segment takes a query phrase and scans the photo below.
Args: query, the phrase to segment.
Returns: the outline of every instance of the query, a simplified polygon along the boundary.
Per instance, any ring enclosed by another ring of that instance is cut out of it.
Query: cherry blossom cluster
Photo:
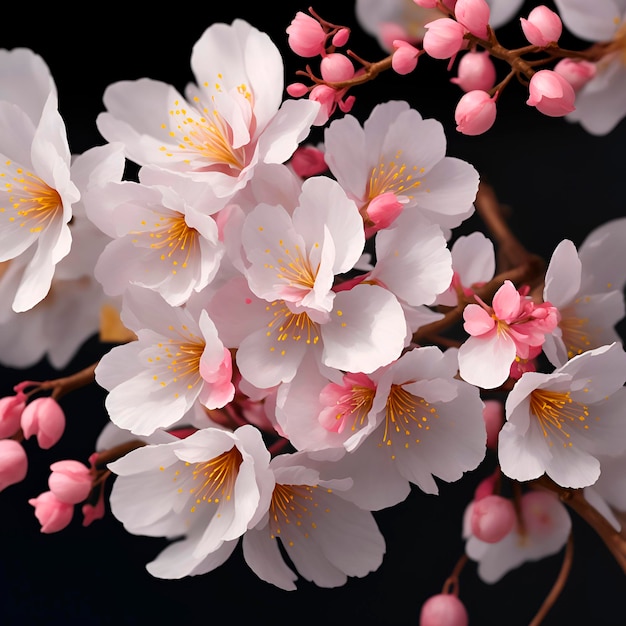
[[[516,16],[523,2],[517,0],[390,0],[386,2],[357,0],[357,15],[364,30],[377,37],[378,43],[390,56],[375,62],[364,60],[351,50],[336,51],[348,43],[348,36],[340,36],[329,49],[325,32],[348,32],[344,27],[329,24],[317,16],[299,12],[288,29],[290,48],[303,57],[322,57],[318,73],[309,65],[300,73],[312,82],[312,88],[303,83],[292,83],[287,90],[295,97],[307,96],[322,102],[324,117],[332,116],[337,105],[345,112],[353,106],[355,96],[350,91],[352,87],[373,79],[382,71],[389,69],[403,75],[414,71],[422,54],[448,62],[448,71],[456,71],[451,81],[462,90],[455,112],[456,130],[467,135],[480,135],[492,128],[497,116],[497,103],[506,87],[515,79],[522,84],[526,92],[526,103],[544,115],[552,117],[567,117],[594,134],[605,134],[611,131],[626,114],[624,83],[624,63],[626,6],[612,0],[581,4],[572,0],[555,0],[558,13],[544,5],[535,6],[527,15],[519,17],[519,25],[528,45],[513,49],[505,47],[496,37],[496,30]],[[571,50],[558,45],[565,27],[578,39],[591,44],[585,49]],[[507,70],[500,75],[495,61]]]
[[[626,553],[619,515],[626,510],[625,352],[615,326],[625,317],[626,217],[595,228],[578,248],[565,238],[545,265],[522,247],[494,207],[494,195],[471,164],[448,154],[444,127],[399,99],[378,103],[363,122],[352,115],[349,88],[383,69],[338,51],[348,43],[351,29],[328,22],[311,13],[298,12],[286,31],[288,45],[298,56],[321,59],[316,85],[285,84],[282,54],[270,37],[242,19],[210,25],[193,46],[190,62],[195,79],[184,91],[153,78],[115,82],[106,89],[97,126],[106,143],[71,156],[53,79],[44,60],[29,49],[0,50],[0,178],[0,287],[1,361],[9,367],[28,367],[45,355],[56,368],[64,367],[87,338],[105,330],[116,343],[93,367],[49,382],[24,381],[0,402],[0,490],[26,479],[32,437],[43,450],[53,448],[67,429],[62,396],[93,381],[106,391],[107,422],[87,462],[65,458],[50,465],[49,489],[29,500],[45,534],[67,528],[80,506],[85,526],[111,512],[130,534],[175,539],[146,566],[154,577],[169,579],[205,574],[221,566],[240,545],[246,563],[259,578],[284,590],[296,590],[299,576],[322,587],[336,587],[377,570],[387,549],[375,513],[403,502],[415,487],[428,494],[495,459],[495,469],[477,488],[460,525],[467,558],[477,562],[480,579],[491,584],[524,563],[568,550],[571,526],[570,507],[589,521],[622,564]],[[510,52],[499,45],[493,30],[516,14],[520,2],[420,0],[410,4],[424,20],[421,28],[393,21],[393,2],[367,27],[391,53],[387,65],[403,75],[414,71],[421,53],[459,63],[455,81],[465,93],[456,109],[459,131],[474,136],[493,125],[496,101],[511,77],[528,78],[528,103],[549,116],[573,115],[592,132],[608,132],[626,112],[614,104],[607,73],[623,71],[623,22],[604,23],[603,3],[557,2],[561,16],[541,5],[520,21],[530,47]],[[440,593],[422,606],[421,626],[467,624],[456,568]],[[576,34],[602,42],[596,52],[575,54],[557,47],[563,19]],[[476,213],[500,221],[499,237],[476,231],[459,237],[456,230]],[[497,85],[492,57],[509,62],[511,74]],[[604,96],[613,117],[600,128],[596,101]],[[384,3],[357,3],[357,15],[370,19]],[[306,143],[314,127],[323,127],[322,143]],[[139,167],[136,180],[123,176],[128,160]],[[500,268],[497,244],[508,258]]]

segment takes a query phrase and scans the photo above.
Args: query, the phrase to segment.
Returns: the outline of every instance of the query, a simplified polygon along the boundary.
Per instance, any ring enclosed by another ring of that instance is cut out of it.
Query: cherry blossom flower
[[[111,419],[117,425],[139,435],[149,435],[157,429],[171,426],[183,418],[197,401],[208,408],[219,408],[231,401],[234,395],[234,387],[231,381],[231,356],[218,337],[215,326],[205,311],[197,311],[193,308],[170,307],[156,292],[135,287],[126,293],[122,310],[122,322],[137,334],[137,340],[113,348],[100,360],[96,369],[96,381],[109,392],[105,403]]]
[[[112,513],[130,533],[150,536],[183,537],[163,550],[146,568],[154,577],[173,579],[207,572],[221,564],[230,556],[242,534],[268,511],[275,478],[269,467],[269,456],[258,429],[247,424],[233,432],[214,428],[203,429],[183,439],[169,435],[170,442],[150,444],[134,450],[108,466],[116,475],[110,499]]]
[[[595,135],[604,135],[610,132],[626,114],[626,67],[623,61],[626,24],[626,7],[621,0],[598,0],[593,3],[581,3],[574,0],[554,0],[564,26],[571,32],[584,41],[599,42],[611,42],[612,51],[603,57],[596,65],[597,70],[594,77],[576,93],[576,110],[568,114],[568,119],[579,122],[586,131]]]
[[[0,114],[1,118],[0,147],[0,177],[3,181],[0,190],[0,261],[16,265],[11,275],[0,278],[0,292],[3,296],[2,301],[10,303],[13,311],[20,312],[29,310],[44,298],[50,289],[56,266],[70,251],[72,239],[69,224],[72,217],[72,205],[81,197],[70,175],[70,154],[64,122],[58,110],[56,89],[48,67],[40,56],[25,48],[0,51]]]
[[[523,374],[507,397],[505,408],[507,421],[500,432],[498,447],[500,464],[504,474],[519,481],[533,480],[545,473],[558,484],[565,487],[580,488],[594,484],[600,475],[599,455],[618,455],[626,449],[626,424],[623,419],[622,408],[626,391],[626,354],[620,344],[615,343],[577,355],[550,374],[531,372]]]
[[[553,493],[536,491],[523,494],[520,500],[522,526],[515,525],[509,534],[496,543],[487,543],[475,537],[471,532],[470,519],[472,504],[468,506],[464,519],[464,536],[466,540],[465,553],[478,564],[477,574],[485,583],[496,583],[507,573],[526,562],[536,561],[557,553],[564,547],[571,529],[571,518],[563,505]]]
[[[446,228],[455,228],[474,211],[473,204],[478,187],[478,174],[471,165],[459,159],[445,156],[446,141],[442,125],[434,119],[425,119],[405,102],[391,101],[376,106],[362,127],[356,119],[349,115],[330,124],[324,134],[326,160],[332,173],[366,218],[369,204],[378,197],[390,192],[394,194],[405,210],[418,210],[431,220]]]
[[[188,86],[184,97],[172,86],[159,81],[145,78],[134,81],[122,81],[111,84],[104,93],[105,112],[98,115],[97,124],[100,132],[109,142],[120,141],[124,144],[128,158],[140,165],[151,164],[210,185],[218,197],[227,198],[243,187],[252,176],[257,162],[284,163],[306,136],[320,106],[308,99],[280,101],[283,95],[283,63],[279,51],[266,34],[259,31],[243,20],[237,19],[231,25],[220,23],[211,25],[194,45],[191,57],[191,67],[197,83]]]
[[[244,534],[242,542],[244,558],[251,569],[262,579],[286,590],[295,590],[297,577],[282,555],[279,543],[295,568],[301,576],[321,587],[335,587],[345,584],[349,576],[362,577],[377,569],[381,565],[385,549],[385,542],[371,513],[358,507],[341,497],[350,481],[322,479],[319,471],[308,464],[306,455],[301,454],[276,456],[270,463],[276,481],[268,511],[258,523]]]
[[[471,335],[459,349],[459,361],[460,375],[469,383],[485,388],[494,388],[504,383],[509,376],[511,365],[517,357],[525,359],[534,357],[545,340],[545,335],[552,332],[558,323],[558,310],[548,302],[536,305],[522,292],[518,291],[508,279],[497,291],[490,307],[474,295],[479,304],[468,304],[464,310],[464,328]]]
[[[121,179],[124,167],[124,158],[119,145],[109,144],[92,148],[73,158],[70,174],[81,195],[81,200],[73,204],[71,221],[69,227],[72,239],[72,246],[68,254],[57,263],[48,293],[41,301],[27,311],[16,313],[10,309],[30,256],[26,254],[12,261],[0,280],[0,362],[11,367],[27,367],[37,364],[45,355],[56,370],[65,367],[83,344],[99,331],[102,307],[110,302],[93,274],[97,259],[109,240],[87,217],[84,204],[85,195],[96,188],[101,193],[104,185],[113,179]]]
[[[586,263],[584,267],[573,243],[569,240],[563,240],[554,251],[547,269],[543,297],[558,308],[560,318],[557,328],[546,338],[543,349],[550,362],[555,366],[563,365],[568,359],[587,350],[620,341],[620,337],[615,329],[616,324],[623,318],[626,312],[621,283],[616,284],[616,289],[607,288],[610,283],[599,284],[593,277],[593,264]],[[585,282],[585,290],[580,289]]]

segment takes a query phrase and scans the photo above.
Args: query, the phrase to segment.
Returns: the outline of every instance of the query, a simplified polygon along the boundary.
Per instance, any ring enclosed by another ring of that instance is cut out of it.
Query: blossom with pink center
[[[26,477],[28,466],[28,459],[23,447],[19,442],[11,439],[0,439],[0,492],[9,486],[21,482]]]
[[[560,117],[572,112],[575,108],[576,95],[573,88],[569,82],[558,73],[551,70],[540,70],[531,77],[529,85],[529,97],[525,103],[532,106],[545,115],[552,117]]]
[[[139,339],[113,348],[100,360],[96,369],[96,380],[108,393],[105,403],[111,419],[116,425],[139,435],[149,435],[157,429],[170,427],[183,418],[197,402],[210,409],[222,407],[233,399],[232,368],[230,352],[226,349],[218,336],[215,326],[205,311],[195,306],[171,307],[155,291],[135,287],[125,293],[122,311],[122,322],[135,333]]]
[[[491,96],[486,91],[480,90],[473,90],[464,94],[460,99],[455,109],[456,130],[463,134],[473,136],[482,134],[491,128],[495,121],[497,115],[496,100],[496,95]]]
[[[58,532],[68,526],[72,520],[74,509],[74,505],[60,500],[51,491],[47,491],[34,498],[29,499],[28,503],[35,507],[35,515],[41,526],[41,532],[46,534],[51,533]]]
[[[42,449],[48,449],[55,445],[61,437],[65,429],[65,416],[63,411],[57,401],[51,397],[40,397],[33,400],[27,404],[22,413],[21,418],[21,425],[24,436],[27,439],[34,435],[36,436],[38,444]]]
[[[503,473],[517,481],[529,481],[545,474],[562,487],[583,488],[596,482],[600,474],[600,455],[614,456],[623,453],[626,448],[626,427],[622,410],[626,389],[626,353],[619,342],[579,354],[549,374],[530,372],[523,374],[508,395],[505,407],[507,421],[500,432],[498,444],[499,461]]]
[[[518,291],[508,279],[497,291],[490,307],[476,296],[478,304],[468,304],[463,311],[464,327],[470,336],[459,349],[459,365],[461,378],[474,385],[487,389],[497,387],[505,382],[509,376],[511,365],[517,356],[525,360],[538,347],[542,346],[545,340],[545,335],[554,331],[559,319],[558,309],[548,302],[537,304],[533,303],[524,290]]]
[[[250,180],[258,163],[283,163],[288,160],[297,146],[308,134],[320,106],[309,99],[282,101],[284,85],[284,65],[279,51],[268,36],[241,19],[235,19],[232,24],[216,23],[208,27],[194,45],[191,57],[191,66],[196,82],[188,85],[183,96],[176,88],[160,81],[144,78],[132,81],[119,81],[108,86],[103,97],[106,110],[97,117],[98,130],[108,142],[121,142],[129,159],[141,166],[152,165],[189,178],[211,188],[214,195],[225,199],[230,198]]]
[[[442,125],[434,119],[425,119],[405,102],[391,101],[377,105],[362,126],[355,117],[348,115],[331,123],[324,133],[325,155],[330,171],[365,217],[366,227],[371,226],[368,216],[368,207],[375,199],[388,193],[396,195],[397,204],[393,198],[386,201],[398,215],[397,202],[403,205],[401,211],[417,211],[445,229],[456,227],[474,211],[473,203],[478,189],[478,172],[468,163],[446,155],[446,138]]]
[[[525,36],[530,43],[537,46],[545,47],[552,43],[556,43],[562,34],[562,23],[559,15],[544,5],[540,5],[532,9],[528,15],[528,19],[520,18],[521,26]]]
[[[472,534],[470,523],[471,511],[475,503],[469,505],[464,516],[463,535],[466,540],[465,550],[468,557],[478,563],[478,575],[485,583],[494,583],[500,580],[505,574],[526,562],[536,561],[557,553],[564,547],[571,530],[571,519],[565,507],[554,493],[534,491],[523,494],[519,503],[522,525],[515,524],[507,535],[496,543],[488,543],[479,539]]]

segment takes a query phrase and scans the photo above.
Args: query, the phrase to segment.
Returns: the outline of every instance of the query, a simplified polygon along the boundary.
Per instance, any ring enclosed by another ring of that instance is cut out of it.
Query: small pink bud
[[[367,232],[367,236],[370,236],[379,230],[386,228],[391,225],[403,210],[403,205],[398,199],[394,192],[386,192],[376,196],[370,202],[367,207],[367,216],[374,226]]]
[[[48,480],[49,487],[56,497],[63,502],[70,504],[76,504],[85,500],[88,496],[91,490],[92,482],[90,471],[84,464],[74,460],[64,460],[53,463],[50,467],[52,472]]]
[[[313,57],[323,54],[325,45],[326,34],[323,28],[319,22],[311,16],[299,11],[286,29],[288,36],[288,44],[295,54],[304,57]]]
[[[329,86],[322,84],[317,84],[309,93],[309,99],[317,102],[321,105],[314,123],[315,126],[323,125],[330,117],[336,108],[337,102],[336,103],[337,94],[336,90]]]
[[[21,426],[26,439],[30,438],[32,435],[36,435],[39,446],[43,449],[48,449],[57,443],[63,434],[65,427],[65,416],[59,404],[51,397],[42,397],[34,400],[27,404],[21,416]]]
[[[74,505],[60,501],[50,490],[41,494],[37,498],[33,498],[28,501],[35,509],[35,515],[41,525],[41,533],[53,533],[61,530],[68,526],[73,517]]]
[[[494,86],[496,79],[496,69],[488,51],[469,51],[464,54],[459,62],[456,78],[452,78],[451,82],[458,85],[463,91],[467,92],[475,90],[487,91]]]
[[[597,74],[597,64],[583,60],[576,60],[565,58],[559,61],[553,68],[555,72],[567,80],[572,86],[575,91],[579,90]]]
[[[521,26],[527,40],[533,45],[543,47],[547,46],[551,43],[556,43],[562,34],[562,23],[559,15],[544,5],[541,5],[534,8],[528,15],[528,19],[520,18]]]
[[[496,472],[490,475],[481,481],[476,488],[474,494],[474,501],[472,504],[472,509],[475,503],[475,502],[493,494],[496,484]]]
[[[103,493],[101,493],[97,503],[94,505],[87,503],[82,506],[83,521],[82,525],[86,527],[90,525],[93,521],[104,518],[105,509]]]
[[[496,495],[489,495],[473,503],[470,522],[472,534],[478,539],[487,543],[496,543],[500,541],[513,530],[516,523],[516,515],[513,503],[509,499]]]
[[[308,88],[305,84],[301,83],[291,83],[286,88],[287,93],[292,97],[297,98],[304,96],[308,92]]]
[[[424,8],[436,8],[438,3],[438,0],[413,0],[416,5],[421,7]]]
[[[340,53],[332,53],[325,56],[322,60],[320,66],[321,75],[324,80],[330,82],[340,82],[348,80],[354,76],[355,70],[354,66],[348,57]]]
[[[419,50],[415,47],[407,42],[402,40],[394,40],[392,46],[393,44],[394,51],[392,57],[392,67],[395,72],[401,75],[405,75],[410,73],[416,68],[418,60]]]
[[[483,416],[486,428],[487,436],[487,449],[496,450],[499,433],[504,423],[504,408],[501,401],[492,399],[488,399],[484,401]]]
[[[461,97],[455,110],[455,120],[457,124],[456,130],[466,135],[478,135],[484,133],[494,124],[497,112],[496,107],[495,96],[491,97],[487,92],[480,90],[474,90],[468,92]]]
[[[28,465],[27,456],[21,444],[14,440],[10,439],[0,439],[0,491],[11,485],[19,483],[26,477]]]
[[[423,605],[420,614],[419,626],[468,626],[469,620],[467,612],[463,604],[456,595],[448,594],[439,594],[429,598]]]
[[[466,46],[467,42],[464,40],[465,28],[458,22],[449,18],[441,18],[424,25],[426,32],[423,39],[423,49],[432,57],[438,59],[447,59],[453,56]]]
[[[291,159],[290,163],[296,174],[302,178],[308,178],[325,172],[328,168],[325,159],[324,152],[312,146],[300,146],[294,153]]]
[[[475,36],[484,40],[488,38],[488,26],[490,18],[490,7],[485,0],[457,0],[454,8],[456,20],[460,23],[471,33]]]
[[[531,106],[535,106],[542,114],[552,117],[558,117],[566,115],[574,110],[575,94],[574,90],[568,81],[559,74],[551,70],[541,70],[532,75],[529,85],[529,97],[526,103]]]
[[[332,44],[336,47],[342,47],[346,45],[349,39],[350,35],[350,29],[346,28],[340,28],[337,32],[332,39]]]
[[[26,404],[26,396],[23,392],[19,391],[15,396],[8,396],[0,399],[0,439],[10,437],[16,433],[20,429],[21,416]]]

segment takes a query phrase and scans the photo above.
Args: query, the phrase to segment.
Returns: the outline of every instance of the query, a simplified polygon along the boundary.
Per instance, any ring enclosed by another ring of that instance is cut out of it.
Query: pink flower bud
[[[10,437],[16,433],[20,429],[21,416],[26,404],[26,396],[23,392],[19,391],[15,396],[8,396],[0,399],[0,439]]]
[[[297,98],[304,96],[308,92],[308,88],[305,84],[301,83],[291,83],[286,88],[287,93],[292,97]]]
[[[332,53],[325,56],[322,60],[320,66],[321,75],[324,80],[330,82],[341,82],[351,79],[354,75],[355,71],[354,66],[348,57],[340,53]]]
[[[373,198],[367,206],[367,216],[374,226],[366,232],[368,237],[378,231],[391,225],[403,210],[403,205],[398,199],[395,193],[391,192],[386,192]]]
[[[31,505],[35,507],[35,515],[41,525],[41,533],[52,533],[57,532],[68,526],[73,517],[74,505],[60,501],[51,491],[47,491],[28,501]]]
[[[488,27],[490,16],[490,10],[489,6],[485,0],[457,0],[454,8],[456,20],[460,23],[471,33],[475,36],[484,40],[488,38]]]
[[[26,439],[30,438],[32,435],[36,435],[39,446],[44,449],[48,449],[57,443],[63,434],[65,427],[65,416],[59,404],[52,397],[42,397],[34,400],[27,404],[21,416],[21,426]]]
[[[394,51],[392,57],[392,67],[394,71],[401,75],[405,75],[411,72],[416,68],[418,60],[419,50],[407,42],[402,40],[394,40],[392,46],[393,44]]]
[[[288,44],[295,54],[304,57],[313,57],[323,54],[325,47],[326,34],[320,23],[311,16],[299,11],[286,29],[288,36]]]
[[[452,78],[451,82],[458,85],[463,91],[467,92],[475,90],[487,91],[494,86],[496,79],[496,69],[489,52],[485,51],[469,51],[464,54],[459,62],[456,78]]]
[[[0,491],[13,484],[21,482],[26,476],[28,465],[27,456],[21,444],[14,440],[10,439],[2,439],[0,442]]]
[[[487,92],[480,90],[473,90],[463,95],[459,101],[455,110],[455,120],[457,124],[456,130],[467,135],[478,135],[484,133],[494,124],[497,112],[496,107],[495,96],[491,97]]]
[[[475,502],[493,494],[496,484],[496,473],[494,473],[485,478],[479,483],[474,492],[474,501],[472,504],[472,509],[475,503]]]
[[[50,468],[52,472],[48,480],[49,488],[60,501],[70,504],[76,504],[85,500],[88,496],[91,490],[92,484],[92,480],[89,468],[77,461],[73,460],[63,460],[52,464]]]
[[[346,45],[349,39],[350,35],[350,29],[346,28],[340,28],[337,32],[332,39],[332,44],[336,47],[342,47]]]
[[[547,46],[551,43],[556,43],[562,34],[562,23],[559,15],[542,4],[534,8],[528,15],[528,19],[520,18],[521,26],[527,40],[533,45],[543,47]]]
[[[557,117],[566,115],[574,110],[575,93],[573,88],[568,81],[559,74],[551,70],[540,70],[533,75],[529,84],[529,97],[526,103],[531,106],[535,106],[542,114],[552,117]]]
[[[516,522],[516,514],[512,501],[497,495],[489,495],[473,503],[470,522],[472,534],[478,539],[487,543],[496,543],[500,541],[514,529]]]
[[[565,58],[559,61],[553,69],[558,74],[567,80],[576,92],[580,89],[596,75],[597,69],[597,64],[588,61]]]
[[[463,604],[456,595],[448,594],[439,594],[429,598],[423,605],[420,614],[419,626],[468,626],[469,620],[467,612]]]
[[[324,152],[312,146],[300,146],[294,153],[291,159],[290,163],[296,174],[302,178],[306,178],[320,174],[326,171],[329,168],[325,161]]]
[[[499,433],[504,423],[504,408],[501,401],[492,399],[488,399],[484,401],[483,416],[486,428],[487,436],[487,449],[496,450]]]
[[[465,28],[458,22],[449,18],[441,18],[427,24],[423,27],[427,29],[423,39],[423,49],[432,57],[438,59],[446,59],[453,56],[466,46],[466,41],[464,40]]]
[[[309,99],[320,103],[320,108],[314,123],[315,126],[323,125],[330,117],[336,108],[337,102],[337,91],[330,86],[322,84],[317,84],[309,93]]]
[[[414,3],[418,6],[422,7],[423,8],[436,8],[438,0],[414,0]]]

